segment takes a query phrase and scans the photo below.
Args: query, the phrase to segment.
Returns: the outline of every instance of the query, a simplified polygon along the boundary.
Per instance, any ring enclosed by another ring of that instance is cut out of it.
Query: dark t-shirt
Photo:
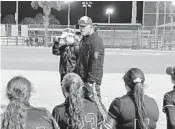
[[[124,97],[114,99],[110,106],[108,113],[116,122],[117,123],[116,128],[119,129],[134,129],[135,123],[136,117],[135,106],[133,102],[129,96],[128,95],[122,96]],[[154,99],[150,98],[149,97],[145,95],[144,98],[145,107],[146,113],[146,117],[149,122],[148,124],[150,129],[155,129],[156,127],[156,122],[158,121],[159,113],[158,107]],[[136,129],[139,129],[138,125]]]
[[[98,110],[98,109],[95,104],[90,101],[84,99],[83,102],[83,120],[82,120],[83,122],[82,129],[98,129],[99,125],[100,125],[102,116],[100,114]],[[69,129],[72,129],[69,123],[70,119],[69,118],[69,107],[68,100],[66,100],[64,104],[56,106],[53,110],[52,114],[58,124],[60,128],[61,129],[67,129],[69,126]]]
[[[166,113],[167,121],[167,129],[175,129],[175,125],[174,127],[172,124],[175,120],[175,89],[169,92],[164,95],[163,104],[163,112]]]
[[[27,110],[27,128],[25,129],[59,129],[58,125],[54,119],[51,114],[47,109],[43,108],[37,108],[30,106]]]

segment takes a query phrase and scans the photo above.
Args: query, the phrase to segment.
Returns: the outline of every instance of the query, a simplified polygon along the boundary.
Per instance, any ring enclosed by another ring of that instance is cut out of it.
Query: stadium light
[[[113,9],[112,8],[108,8],[106,11],[106,13],[108,16],[108,23],[110,23],[110,16],[113,12]]]
[[[82,7],[86,8],[85,9],[85,15],[86,17],[88,12],[86,11],[88,11],[88,7],[91,7],[92,3],[93,2],[87,1],[83,2],[82,3]]]
[[[173,6],[175,6],[175,0],[173,0],[172,3]]]
[[[64,1],[67,5],[68,3],[68,29],[70,25],[70,3],[74,1],[70,1],[66,0],[68,1]]]

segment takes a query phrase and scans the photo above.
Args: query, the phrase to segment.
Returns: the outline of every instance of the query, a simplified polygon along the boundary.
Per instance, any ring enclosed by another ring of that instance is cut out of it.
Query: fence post
[[[157,1],[156,10],[156,25],[155,38],[155,46],[158,51],[158,32],[159,18],[159,1]]]
[[[8,45],[8,35],[7,37],[7,47]]]
[[[18,36],[16,36],[16,45],[18,45]]]
[[[138,27],[137,34],[137,41],[140,47],[139,46],[140,51],[142,47],[140,40],[140,29]]]
[[[112,31],[114,31],[113,44],[113,49],[115,46],[115,29]]]

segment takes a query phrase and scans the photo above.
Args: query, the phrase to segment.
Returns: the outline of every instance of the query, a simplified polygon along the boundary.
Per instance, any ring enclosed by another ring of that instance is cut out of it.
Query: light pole
[[[16,1],[16,10],[15,17],[16,25],[18,25],[18,1]]]
[[[17,34],[18,36],[18,1],[16,1],[16,8],[15,19],[17,27]],[[16,38],[16,45],[18,45],[18,37],[17,35]]]
[[[86,8],[85,9],[85,16],[87,16],[88,12],[88,7],[91,7],[92,3],[93,2],[87,1],[83,2],[82,3],[82,7]]]
[[[132,17],[131,22],[132,24],[136,24],[137,10],[137,1],[132,1]]]
[[[157,50],[158,48],[158,32],[159,18],[159,12],[160,14],[159,10],[160,6],[160,1],[157,1],[156,6],[156,21],[155,34],[155,46]]]
[[[110,23],[110,17],[113,12],[113,9],[111,8],[109,8],[106,10],[106,14],[108,15],[108,23]]]
[[[64,2],[68,4],[68,29],[70,26],[70,5],[72,1],[66,1]]]

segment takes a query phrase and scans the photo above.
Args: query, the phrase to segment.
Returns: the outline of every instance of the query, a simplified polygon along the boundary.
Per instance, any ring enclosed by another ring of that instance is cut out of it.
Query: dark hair
[[[136,68],[132,68],[128,71],[127,71],[123,78],[126,85],[131,89],[129,93],[128,93],[130,97],[133,101],[136,109],[135,112],[136,110],[136,118],[139,122],[139,125],[141,129],[148,129],[148,125],[145,123],[146,117],[145,107],[144,102],[144,84],[145,78],[144,74],[140,69]]]
[[[26,129],[27,108],[29,105],[28,101],[30,97],[32,88],[30,81],[29,81],[24,77],[18,76],[16,76],[10,80],[7,85],[6,92],[6,94],[10,102],[7,106],[6,110],[2,115],[1,124],[1,128],[4,129]]]
[[[83,99],[82,89],[83,85],[84,85],[81,79],[77,74],[73,73],[69,73],[65,75],[62,82],[62,85],[65,91],[69,93],[68,102],[69,100],[69,113],[70,117],[71,125],[73,129],[80,129],[82,126],[83,125],[82,121],[83,109],[82,111],[83,107],[83,102],[82,97]]]
[[[99,28],[97,24],[93,24],[94,32],[97,32]]]

